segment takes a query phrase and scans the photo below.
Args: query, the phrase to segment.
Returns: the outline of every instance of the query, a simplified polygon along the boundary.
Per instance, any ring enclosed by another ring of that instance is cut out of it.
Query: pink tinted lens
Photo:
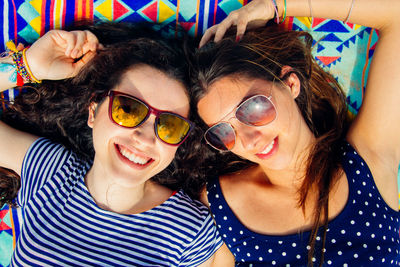
[[[208,143],[215,148],[219,150],[231,150],[233,147],[235,143],[235,134],[234,130],[231,126],[230,124],[223,122],[215,125],[208,129],[206,133],[205,134],[205,138]]]
[[[236,118],[241,122],[248,125],[256,126],[260,126],[265,125],[271,122],[275,119],[276,115],[276,110],[273,104],[268,97],[262,95],[258,95],[248,99],[239,106],[236,112]]]

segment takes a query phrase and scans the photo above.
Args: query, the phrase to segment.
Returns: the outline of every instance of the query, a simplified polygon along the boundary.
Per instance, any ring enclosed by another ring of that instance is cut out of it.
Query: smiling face
[[[95,155],[92,171],[95,176],[101,176],[109,182],[116,183],[127,187],[141,185],[152,177],[166,168],[174,158],[178,146],[172,146],[164,143],[157,138],[154,131],[155,115],[151,114],[143,124],[133,129],[120,127],[111,121],[108,115],[110,97],[106,97],[104,101],[98,106],[95,113],[94,106],[90,109],[88,124],[93,130],[93,140]],[[128,94],[142,100],[157,109],[169,111],[187,118],[189,111],[189,100],[184,85],[177,81],[167,76],[161,71],[146,65],[139,65],[133,67],[124,74],[120,82],[113,90]]]
[[[222,121],[226,121],[230,123],[235,130],[236,136],[236,143],[231,151],[237,155],[271,169],[283,169],[291,166],[297,158],[299,154],[309,143],[312,138],[312,134],[305,122],[294,100],[299,93],[300,88],[300,84],[297,76],[293,74],[286,81],[287,86],[259,79],[249,79],[241,77],[225,77],[215,82],[208,88],[208,92],[198,103],[198,112],[202,119],[210,126]],[[240,122],[234,117],[236,108],[239,105],[245,100],[254,95],[260,95],[271,96],[271,100],[275,106],[277,114],[275,120],[268,124],[263,126],[252,126],[246,125]]]

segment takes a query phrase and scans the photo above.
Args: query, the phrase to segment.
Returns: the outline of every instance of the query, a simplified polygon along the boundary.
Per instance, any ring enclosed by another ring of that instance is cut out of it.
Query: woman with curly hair
[[[399,219],[397,173],[400,160],[400,74],[398,45],[400,41],[400,0],[372,0],[368,1],[350,0],[299,0],[254,0],[247,5],[232,13],[220,24],[209,29],[204,36],[194,62],[193,89],[194,105],[208,128],[204,136],[210,146],[222,152],[213,158],[219,160],[213,171],[219,175],[206,184],[208,193],[203,200],[209,204],[219,231],[226,245],[215,258],[225,261],[220,266],[238,265],[255,266],[375,266],[400,265],[399,232]],[[319,67],[311,54],[312,37],[306,32],[286,32],[275,27],[255,30],[243,35],[247,25],[263,23],[274,17],[282,19],[286,16],[312,16],[341,20],[377,28],[380,36],[370,68],[365,97],[358,115],[352,123],[347,120],[347,111],[344,93],[334,78]],[[222,37],[231,25],[237,25],[237,33]],[[206,43],[214,35],[214,42]]]
[[[189,118],[188,78],[182,42],[159,37],[151,29],[119,24],[103,24],[72,32],[57,30],[48,32],[29,48],[11,52],[0,60],[2,67],[0,86],[1,90],[25,83],[26,92],[20,95],[3,114],[3,120],[9,124],[0,121],[0,164],[3,168],[1,179],[1,203],[15,203],[23,208],[24,222],[12,259],[11,266],[43,265],[52,266],[197,266],[208,264],[221,243],[207,208],[189,196],[195,197],[203,183],[200,166],[196,166],[196,158],[192,151],[199,151],[198,134]]]

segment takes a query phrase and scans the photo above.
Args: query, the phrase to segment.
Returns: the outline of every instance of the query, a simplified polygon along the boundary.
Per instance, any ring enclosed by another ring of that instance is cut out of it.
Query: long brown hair
[[[229,36],[217,43],[210,43],[198,50],[193,61],[192,82],[192,89],[193,107],[196,108],[198,102],[207,92],[211,84],[226,76],[239,76],[282,82],[293,72],[297,75],[301,83],[301,90],[299,96],[295,100],[308,126],[317,139],[307,160],[307,169],[304,181],[299,191],[299,198],[298,203],[304,213],[307,196],[310,188],[315,186],[318,190],[318,199],[313,218],[313,225],[309,242],[310,248],[308,258],[309,265],[313,265],[311,260],[315,253],[316,236],[321,233],[323,237],[323,243],[320,253],[320,266],[323,263],[326,231],[328,222],[328,206],[330,190],[337,180],[341,169],[340,144],[345,136],[348,127],[346,98],[343,91],[333,76],[324,71],[315,61],[311,52],[313,40],[310,34],[305,32],[289,31],[283,31],[275,27],[268,27],[246,33],[239,43],[235,41],[235,36]],[[212,170],[220,175],[232,171],[232,162],[240,163],[240,168],[244,168],[252,163],[231,156],[226,160],[220,159]],[[282,66],[289,66],[293,68],[281,78]]]

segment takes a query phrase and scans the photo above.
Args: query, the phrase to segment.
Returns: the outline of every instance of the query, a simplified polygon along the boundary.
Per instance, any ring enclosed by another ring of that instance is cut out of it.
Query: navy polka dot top
[[[329,222],[325,248],[324,266],[400,266],[399,212],[392,209],[384,202],[373,180],[372,174],[365,162],[357,153],[351,145],[345,143],[342,148],[343,157],[342,162],[343,168],[347,176],[349,187],[349,195],[347,203],[341,213]],[[275,235],[264,235],[253,232],[246,228],[237,218],[229,207],[223,196],[218,179],[217,178],[207,184],[208,201],[220,234],[235,258],[237,266],[306,266],[309,248],[308,243],[310,231],[283,236]],[[322,243],[322,236],[318,235],[316,241],[316,251],[320,250]],[[319,252],[312,260],[319,267]]]

